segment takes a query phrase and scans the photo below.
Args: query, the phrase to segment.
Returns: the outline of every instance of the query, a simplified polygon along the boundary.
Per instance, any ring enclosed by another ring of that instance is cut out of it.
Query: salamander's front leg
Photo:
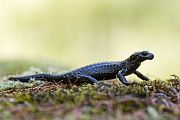
[[[124,76],[124,75],[126,71],[123,69],[124,70],[120,70],[117,75],[117,76],[122,83],[126,85],[138,84],[135,82],[128,82]]]
[[[137,71],[134,71],[135,76],[136,75],[143,80],[147,80],[146,81],[150,80],[150,79],[141,73]]]

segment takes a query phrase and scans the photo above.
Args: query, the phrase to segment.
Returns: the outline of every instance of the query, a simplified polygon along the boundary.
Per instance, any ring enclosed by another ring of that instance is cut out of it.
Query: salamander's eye
[[[141,54],[145,56],[149,53],[147,51],[143,51]]]

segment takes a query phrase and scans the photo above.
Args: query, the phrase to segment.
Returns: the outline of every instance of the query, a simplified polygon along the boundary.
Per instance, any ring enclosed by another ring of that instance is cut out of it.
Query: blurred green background
[[[155,57],[153,61],[145,61],[139,69],[140,70],[151,78],[170,78],[170,74],[180,75],[179,67],[180,67],[180,21],[180,0],[175,0],[171,1],[167,0],[159,1],[151,0],[147,1],[141,0],[58,0],[8,0],[0,0],[0,60],[9,63],[16,60],[29,61],[49,61],[46,63],[58,63],[73,69],[88,64],[101,61],[123,60],[131,55],[133,52],[141,50],[148,50],[154,53]]]

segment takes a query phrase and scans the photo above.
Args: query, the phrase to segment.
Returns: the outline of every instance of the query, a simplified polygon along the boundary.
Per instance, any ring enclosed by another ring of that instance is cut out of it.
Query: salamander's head
[[[154,56],[151,52],[147,51],[143,51],[139,52],[136,52],[131,55],[129,59],[130,62],[133,63],[137,63],[135,62],[139,63],[142,62],[146,60],[151,60],[155,57]]]

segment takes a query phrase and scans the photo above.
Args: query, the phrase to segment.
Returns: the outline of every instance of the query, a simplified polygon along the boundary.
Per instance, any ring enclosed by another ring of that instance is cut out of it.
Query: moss
[[[25,119],[28,117],[35,119],[66,119],[70,118],[85,119],[117,119],[120,117],[123,119],[131,119],[135,118],[140,119],[157,119],[157,115],[159,119],[177,119],[180,113],[179,108],[179,100],[180,82],[179,78],[175,77],[173,79],[164,81],[158,80],[151,81],[145,82],[143,81],[135,85],[131,85],[127,86],[122,84],[113,84],[110,86],[103,82],[93,85],[89,84],[73,85],[71,86],[58,83],[51,83],[39,81],[32,80],[28,83],[24,83],[18,82],[7,81],[5,77],[1,85],[0,90],[0,105],[1,119],[21,119],[19,118]],[[164,93],[158,96],[154,97],[155,93]],[[26,74],[30,73],[33,71],[26,71]]]

